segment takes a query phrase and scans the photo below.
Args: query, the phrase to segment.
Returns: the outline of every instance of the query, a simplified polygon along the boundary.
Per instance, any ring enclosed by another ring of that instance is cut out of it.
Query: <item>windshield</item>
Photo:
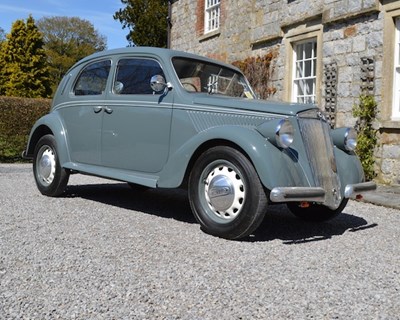
[[[187,92],[196,93],[205,92],[211,94],[220,94],[233,97],[244,97],[254,99],[255,95],[246,78],[240,73],[232,69],[227,68],[221,65],[210,63],[204,61],[178,57],[174,57],[172,61],[174,68],[182,86]]]

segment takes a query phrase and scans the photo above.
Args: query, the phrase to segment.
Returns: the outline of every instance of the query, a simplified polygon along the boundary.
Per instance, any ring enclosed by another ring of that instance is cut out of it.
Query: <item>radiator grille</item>
[[[298,121],[303,141],[306,151],[308,159],[312,172],[315,184],[316,187],[321,187],[325,190],[326,195],[324,204],[332,209],[336,209],[339,205],[342,199],[340,191],[340,181],[337,173],[335,157],[334,158],[333,144],[329,132],[329,124],[321,119],[316,112],[313,114],[308,112],[299,115]]]

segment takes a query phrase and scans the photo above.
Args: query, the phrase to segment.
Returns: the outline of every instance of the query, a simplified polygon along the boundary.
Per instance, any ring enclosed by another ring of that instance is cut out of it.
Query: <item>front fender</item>
[[[341,182],[341,191],[343,196],[346,185],[353,184],[357,184],[365,181],[364,171],[363,170],[362,165],[357,155],[354,153],[343,151],[342,149],[335,147],[334,150],[334,154],[336,159],[336,163],[339,177]]]
[[[285,150],[280,149],[275,146],[254,129],[250,128],[235,126],[224,126],[220,127],[214,127],[194,135],[171,154],[167,163],[160,174],[158,185],[160,187],[178,187],[182,182],[189,163],[196,151],[205,144],[214,140],[224,140],[236,145],[242,149],[252,162],[259,176],[262,183],[266,188],[271,189],[276,186],[294,186],[299,184],[304,185],[309,184],[302,168],[298,163],[298,161]]]
[[[66,138],[65,129],[61,121],[57,116],[56,113],[50,113],[37,120],[31,130],[26,149],[24,152],[24,158],[32,158],[34,153],[35,146],[41,137],[47,134],[52,134],[56,140],[58,156],[61,166],[65,163],[70,161],[70,160]]]

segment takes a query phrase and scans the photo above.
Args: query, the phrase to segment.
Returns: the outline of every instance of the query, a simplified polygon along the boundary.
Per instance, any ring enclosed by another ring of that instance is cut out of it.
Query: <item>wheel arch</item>
[[[47,126],[45,125],[40,125],[32,132],[25,152],[25,157],[30,158],[32,158],[34,153],[35,147],[40,139],[42,137],[48,134],[54,135],[53,131]]]
[[[35,124],[31,131],[27,145],[26,149],[23,154],[25,158],[32,159],[34,154],[35,147],[39,140],[44,136],[48,134],[53,135],[56,141],[57,145],[57,149],[59,160],[62,167],[65,162],[68,162],[69,160],[68,146],[66,140],[66,132],[59,118],[52,113],[50,113],[39,119]]]
[[[214,139],[203,142],[195,151],[192,155],[188,164],[185,171],[184,177],[182,182],[181,187],[187,188],[190,173],[192,170],[197,159],[207,150],[214,147],[221,146],[227,146],[237,150],[243,154],[252,164],[254,167],[254,164],[249,156],[246,151],[242,148],[236,143],[230,140],[224,139],[218,138],[220,139]]]

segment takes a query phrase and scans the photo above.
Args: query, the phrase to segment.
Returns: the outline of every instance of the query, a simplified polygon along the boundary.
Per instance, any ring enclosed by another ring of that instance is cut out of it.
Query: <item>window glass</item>
[[[218,29],[219,28],[220,20],[220,0],[205,0],[205,33],[213,31]]]
[[[132,59],[121,59],[118,63],[116,76],[113,88],[114,94],[153,94],[153,91],[150,86],[150,81],[152,76],[157,75],[165,76],[161,67],[157,61],[149,59]]]
[[[105,61],[97,62],[89,65],[82,71],[74,87],[73,91],[75,95],[101,95],[105,90],[108,77],[111,65],[110,59]]]
[[[397,17],[395,21],[396,25],[395,39],[395,43],[394,66],[394,74],[393,93],[394,91],[393,100],[393,105],[392,118],[397,119],[395,120],[400,119],[400,17]]]
[[[304,42],[301,42],[294,45],[294,68],[295,68],[293,80],[293,101],[301,103],[315,103],[316,99],[316,68],[317,58],[316,54],[317,50],[317,44],[315,39]]]
[[[234,97],[238,97],[255,98],[255,95],[246,78],[240,73],[235,70],[228,68],[224,66],[205,61],[178,57],[174,57],[172,60],[174,68],[183,88],[188,92],[193,93],[200,93],[219,94]]]

